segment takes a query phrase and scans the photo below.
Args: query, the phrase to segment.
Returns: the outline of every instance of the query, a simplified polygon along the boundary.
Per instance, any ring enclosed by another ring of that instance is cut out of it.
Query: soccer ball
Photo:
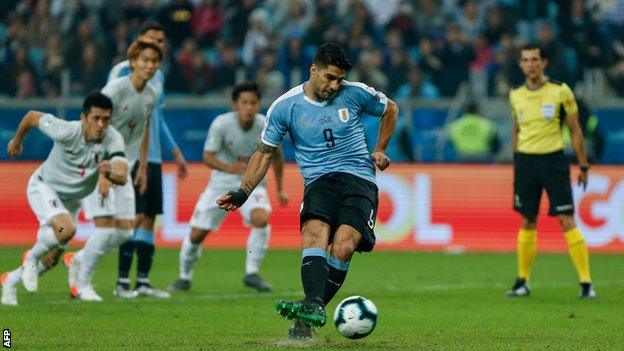
[[[357,339],[365,337],[373,331],[377,322],[377,308],[371,300],[361,296],[351,296],[341,301],[336,308],[334,315],[334,323],[339,333],[344,336],[351,339]]]

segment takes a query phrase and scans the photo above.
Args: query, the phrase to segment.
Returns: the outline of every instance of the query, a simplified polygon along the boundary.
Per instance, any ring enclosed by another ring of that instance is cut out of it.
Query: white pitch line
[[[510,284],[498,282],[490,283],[443,284],[413,286],[412,287],[391,285],[387,286],[383,289],[366,289],[356,292],[364,295],[371,294],[379,294],[401,292],[413,293],[424,292],[432,292],[455,291],[492,288],[499,289],[509,288]],[[213,293],[194,295],[174,294],[170,301],[209,300],[259,299],[273,299],[281,297],[296,297],[303,296],[303,292],[299,290],[295,291],[278,291],[267,293],[252,292],[244,293]],[[569,280],[567,281],[549,281],[533,283],[531,285],[535,288],[546,287],[576,286],[574,281]],[[598,288],[602,286],[624,285],[624,280],[613,280],[609,281],[593,281]],[[79,301],[73,301],[69,299],[59,300],[45,300],[44,304],[87,303]],[[104,300],[109,302],[113,301],[121,303],[128,303],[112,297]],[[132,299],[136,301],[144,300],[145,298]],[[158,301],[154,299],[149,299],[150,302]]]

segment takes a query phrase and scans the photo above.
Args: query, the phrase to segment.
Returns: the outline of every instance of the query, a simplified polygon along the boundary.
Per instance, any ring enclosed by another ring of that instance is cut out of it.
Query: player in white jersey
[[[169,129],[164,117],[165,77],[164,73],[159,69],[153,78],[147,83],[153,87],[157,95],[157,102],[152,112],[150,123],[150,135],[148,151],[148,163],[147,172],[149,181],[146,191],[141,194],[135,186],[136,202],[136,213],[135,230],[131,239],[122,244],[119,248],[118,271],[117,286],[113,292],[115,296],[126,295],[131,289],[130,270],[136,252],[136,284],[134,289],[139,296],[166,298],[172,296],[169,292],[157,289],[151,285],[149,278],[155,251],[155,241],[154,234],[156,217],[163,213],[162,158],[163,149],[171,150],[177,169],[178,179],[184,179],[188,173],[186,160]],[[157,22],[148,20],[139,27],[139,36],[153,40],[165,52],[165,28]],[[131,74],[130,63],[126,60],[115,65],[109,74],[108,81]],[[135,164],[134,173],[139,166]]]
[[[133,182],[144,192],[146,185],[147,152],[149,135],[149,117],[156,101],[155,91],[147,82],[155,75],[163,56],[162,49],[152,41],[139,37],[128,49],[128,57],[132,70],[132,75],[113,80],[102,89],[102,93],[110,97],[113,102],[112,124],[122,135],[126,144],[126,155],[132,168],[136,162],[140,162]],[[86,217],[94,219],[95,229],[82,250],[64,257],[64,262],[68,267],[68,279],[71,295],[87,301],[101,301],[102,299],[94,290],[90,282],[92,273],[103,254],[116,248],[133,235],[135,215],[135,194],[130,175],[128,181],[124,186],[111,187],[111,183],[101,178],[99,184],[100,191],[92,193],[83,201]],[[130,298],[136,296],[130,291],[126,297]]]
[[[22,141],[30,129],[36,127],[55,142],[47,159],[35,171],[29,181],[27,191],[28,201],[40,224],[35,245],[26,253],[22,265],[13,271],[4,273],[0,279],[2,286],[1,304],[6,305],[17,305],[17,285],[21,279],[26,290],[33,292],[38,289],[38,276],[56,265],[56,260],[40,260],[51,251],[57,258],[76,232],[75,222],[81,199],[95,189],[99,174],[111,182],[122,185],[126,182],[128,171],[127,161],[124,155],[124,143],[120,133],[110,126],[112,107],[111,99],[98,92],[88,95],[84,101],[80,121],[67,121],[59,119],[50,114],[34,111],[30,111],[25,115],[7,148],[8,156],[17,157],[22,152]]]
[[[180,254],[180,267],[179,278],[170,287],[170,291],[185,291],[190,289],[193,267],[200,254],[201,243],[209,232],[217,230],[226,216],[226,212],[218,208],[216,200],[224,192],[240,184],[249,158],[256,149],[266,118],[258,113],[260,106],[260,91],[258,85],[252,81],[236,85],[232,93],[232,98],[234,111],[217,116],[210,126],[204,148],[204,162],[213,169],[209,183],[197,202],[190,224],[192,228],[190,234],[184,238]],[[271,286],[259,276],[259,267],[266,254],[270,236],[269,216],[271,211],[270,203],[264,182],[250,194],[249,200],[241,209],[241,214],[246,225],[252,226],[247,243],[246,271],[243,284],[261,291],[270,291]],[[273,163],[275,173],[277,193],[280,205],[286,206],[288,198],[282,187],[283,155],[280,148]]]

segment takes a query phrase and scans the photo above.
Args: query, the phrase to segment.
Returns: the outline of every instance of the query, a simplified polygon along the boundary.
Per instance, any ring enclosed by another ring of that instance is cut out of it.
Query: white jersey
[[[204,151],[215,152],[220,161],[227,164],[232,164],[238,161],[246,163],[255,151],[257,146],[260,141],[260,136],[264,126],[265,120],[265,116],[261,114],[257,114],[252,127],[247,131],[243,130],[238,121],[238,116],[236,112],[229,112],[217,116],[210,126],[204,146]],[[220,171],[215,169],[211,174],[211,185],[220,188],[232,189],[238,187],[243,179],[242,175]]]
[[[156,101],[156,94],[153,88],[150,84],[146,84],[142,92],[138,92],[131,83],[130,76],[125,76],[108,82],[101,92],[112,100],[113,108],[111,120],[111,124],[121,133],[126,146],[125,154],[130,162],[136,161],[139,157],[139,152],[141,143],[146,126]]]
[[[124,142],[119,132],[110,126],[106,129],[102,141],[98,143],[85,141],[81,121],[67,121],[59,119],[50,114],[45,114],[39,120],[39,130],[54,140],[54,145],[48,157],[33,174],[53,189],[62,199],[79,199],[84,197],[94,190],[98,179],[98,164],[106,157],[120,158],[124,156]]]

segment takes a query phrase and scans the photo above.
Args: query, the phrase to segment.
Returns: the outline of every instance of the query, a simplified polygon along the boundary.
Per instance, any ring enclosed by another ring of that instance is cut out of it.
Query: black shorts
[[[160,163],[148,163],[147,170],[147,188],[144,194],[140,194],[139,188],[135,186],[134,188],[135,192],[136,214],[143,214],[153,218],[163,213],[163,199],[162,176],[162,168]],[[132,179],[135,178],[139,162],[137,161],[132,171]]]
[[[553,216],[561,214],[574,214],[574,206],[571,187],[569,162],[561,151],[552,153],[541,155],[533,155],[518,153],[514,154],[514,209],[526,216],[536,216],[539,212],[542,189],[546,189],[550,204],[549,215]]]
[[[318,178],[305,188],[303,202],[300,214],[300,227],[309,219],[318,219],[329,224],[331,228],[330,243],[333,239],[333,235],[340,225],[346,224],[356,229],[363,237],[358,246],[356,251],[367,252],[372,251],[375,244],[374,226],[378,208],[378,188],[374,183],[348,173],[329,173]]]

